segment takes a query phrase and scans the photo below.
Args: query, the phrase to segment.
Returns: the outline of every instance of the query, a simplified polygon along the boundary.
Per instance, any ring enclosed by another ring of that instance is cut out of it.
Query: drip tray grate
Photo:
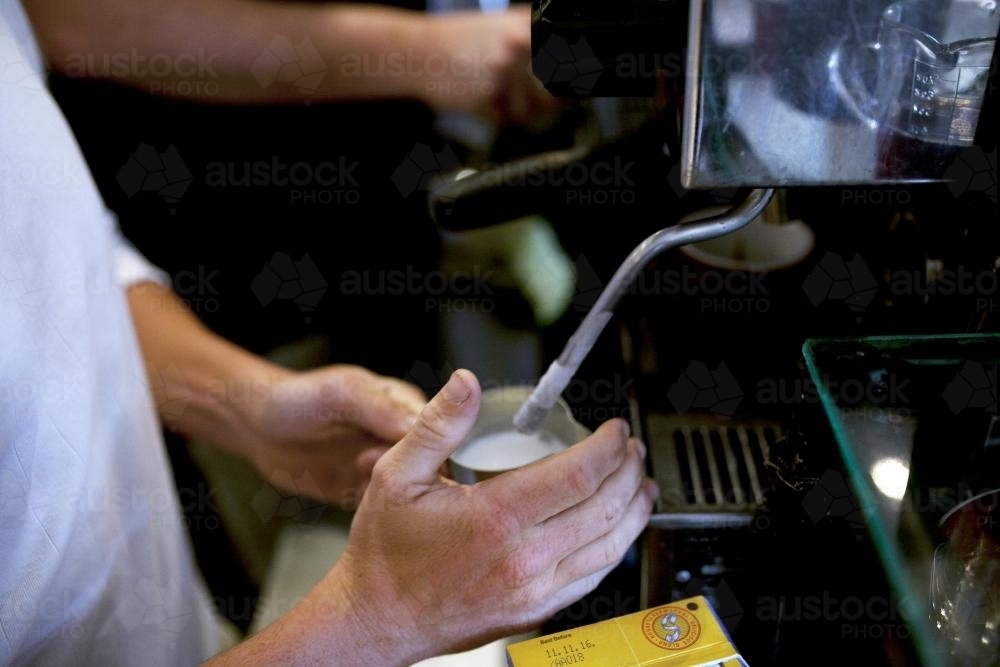
[[[784,434],[781,425],[775,422],[760,420],[719,420],[713,415],[666,415],[654,414],[647,417],[649,445],[653,474],[660,486],[661,494],[656,511],[660,517],[659,524],[674,523],[683,528],[686,521],[693,527],[706,527],[707,514],[722,517],[751,517],[763,502],[765,478],[764,467],[770,447]]]

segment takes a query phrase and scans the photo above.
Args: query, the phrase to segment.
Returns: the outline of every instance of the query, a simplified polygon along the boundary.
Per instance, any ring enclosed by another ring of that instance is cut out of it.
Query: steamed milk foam
[[[568,445],[549,433],[542,431],[526,434],[510,429],[481,436],[468,443],[453,455],[453,460],[464,467],[486,472],[512,469],[523,466],[566,449]]]

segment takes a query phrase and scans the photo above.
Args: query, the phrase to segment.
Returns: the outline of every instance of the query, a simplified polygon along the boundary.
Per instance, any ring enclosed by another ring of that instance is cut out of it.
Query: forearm
[[[311,97],[322,99],[399,98],[419,97],[423,83],[413,76],[364,75],[354,63],[375,63],[389,51],[426,57],[427,53],[419,53],[419,44],[434,42],[419,37],[434,21],[416,12],[367,6],[257,2],[250,0],[177,0],[165,3],[154,0],[29,0],[26,4],[40,42],[53,69],[69,76],[108,78],[146,91],[215,102],[236,103],[301,101],[303,93],[291,83],[260,80],[254,73],[254,64],[277,35],[289,38],[295,46],[308,36],[326,70]]]
[[[289,375],[288,371],[244,350],[216,335],[197,320],[173,292],[152,283],[145,282],[130,287],[127,294],[131,313],[147,370],[155,369],[164,386],[156,401],[161,417],[167,425],[190,437],[198,438],[237,453],[248,455],[255,442],[255,418],[262,401],[269,397],[274,387]]]
[[[415,651],[397,636],[391,609],[387,609],[386,622],[376,622],[373,618],[371,600],[356,600],[346,583],[351,579],[345,570],[346,564],[342,559],[312,591],[287,613],[258,634],[204,663],[205,667],[244,667],[248,665],[334,665],[340,667],[354,666],[407,667],[426,655]]]

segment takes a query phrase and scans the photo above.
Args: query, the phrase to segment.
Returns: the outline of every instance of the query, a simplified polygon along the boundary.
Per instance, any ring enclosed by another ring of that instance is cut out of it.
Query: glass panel
[[[1000,335],[966,335],[933,337],[891,337],[808,341],[804,348],[805,361],[829,419],[855,495],[853,513],[845,518],[862,523],[870,532],[913,634],[916,647],[927,664],[999,665],[1000,577],[1000,424],[997,419],[997,364],[1000,360]]]

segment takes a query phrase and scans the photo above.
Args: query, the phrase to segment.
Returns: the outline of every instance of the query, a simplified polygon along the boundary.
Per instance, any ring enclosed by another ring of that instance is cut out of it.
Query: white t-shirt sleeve
[[[165,288],[169,288],[171,284],[170,276],[164,271],[154,265],[141,254],[121,233],[116,224],[114,238],[113,269],[116,282],[124,289],[142,282],[153,282]]]

